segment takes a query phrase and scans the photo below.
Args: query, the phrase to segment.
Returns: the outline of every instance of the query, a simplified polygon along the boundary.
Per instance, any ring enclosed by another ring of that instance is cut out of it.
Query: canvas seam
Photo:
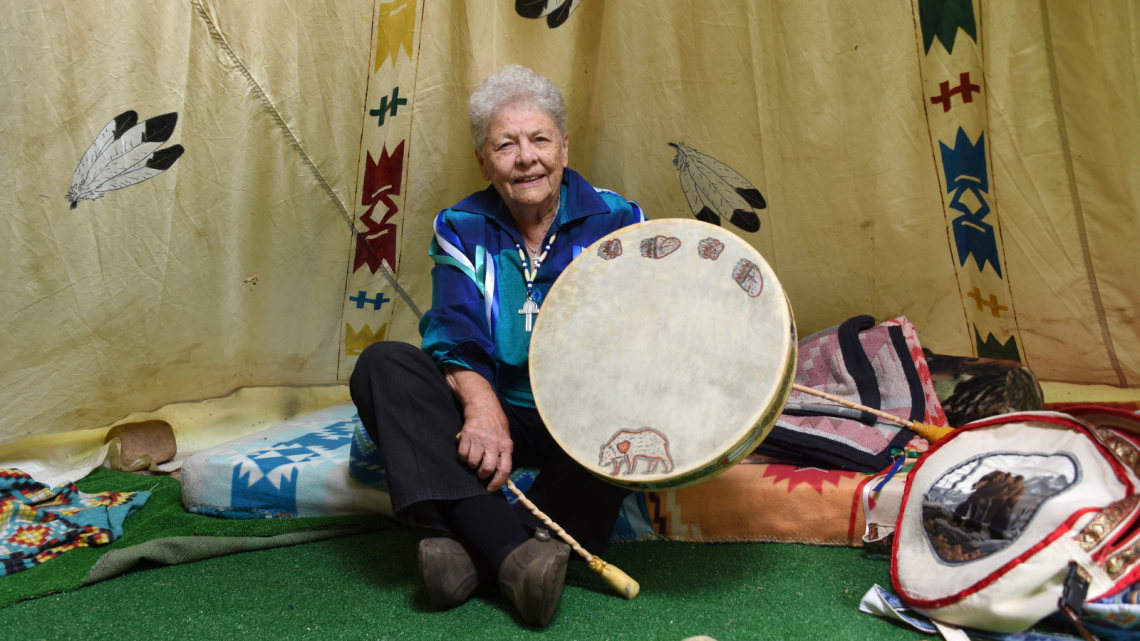
[[[966,297],[963,291],[959,264],[955,257],[950,220],[947,212],[946,189],[943,185],[942,171],[939,165],[935,141],[926,104],[923,66],[924,56],[930,54],[923,47],[921,27],[919,23],[919,9],[917,5],[918,0],[911,0],[912,21],[915,31],[917,66],[919,78],[919,98],[930,145],[932,164],[938,188],[948,250],[964,324],[964,332],[972,353],[977,355],[977,346],[970,330],[972,326],[966,304]]]
[[[358,141],[357,164],[354,170],[354,180],[352,201],[354,205],[359,200],[363,181],[359,180],[361,165],[366,152],[363,140],[367,122],[365,118],[368,112],[368,100],[372,74],[368,73],[371,63],[371,53],[376,44],[378,13],[378,0],[373,0],[372,15],[372,22],[370,26],[370,37],[368,50],[369,56],[364,66],[367,81],[364,88],[361,119],[360,136]],[[342,306],[338,328],[340,334],[337,350],[337,378],[341,381],[341,368],[347,355],[347,337],[348,327],[345,308]],[[350,284],[354,273],[355,253],[357,249],[354,241],[355,235],[350,232],[348,247],[349,260],[345,264],[344,288],[341,300],[347,301]],[[341,349],[340,345],[345,345],[345,349]]]
[[[986,149],[986,160],[990,178],[990,192],[993,203],[992,211],[995,215],[997,235],[1000,241],[1001,260],[1007,270],[1003,279],[1010,302],[1010,310],[1018,345],[1020,345],[1019,354],[1022,363],[1031,369],[1020,327],[1019,317],[1016,308],[1013,280],[1013,270],[1008,261],[1004,240],[1004,231],[1002,231],[1000,215],[998,211],[999,204],[997,171],[993,160],[995,145],[992,126],[989,118],[991,93],[989,89],[988,80],[985,70],[984,43],[985,39],[984,12],[983,4],[979,1],[977,15],[977,45],[983,84],[985,88],[983,107],[985,112],[985,130],[991,132],[991,143]]]
[[[1079,193],[1060,95],[1055,53],[1046,0],[1040,0],[1040,4],[1045,48],[1050,77],[1053,104],[1071,199],[1074,211],[1082,257],[1090,289],[1091,296],[1106,353],[1121,386],[1128,386],[1128,381],[1121,367],[1114,348],[1098,284],[1089,246],[1082,205]]]

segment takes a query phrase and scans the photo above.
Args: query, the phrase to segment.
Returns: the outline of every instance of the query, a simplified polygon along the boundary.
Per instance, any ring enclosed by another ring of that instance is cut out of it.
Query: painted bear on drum
[[[660,432],[651,428],[644,428],[640,430],[620,430],[600,449],[599,465],[603,467],[613,464],[611,475],[618,476],[624,464],[626,468],[625,475],[633,474],[639,458],[647,460],[647,468],[643,473],[654,473],[659,463],[663,463],[665,467],[663,474],[672,471],[673,464],[668,448],[668,439]]]

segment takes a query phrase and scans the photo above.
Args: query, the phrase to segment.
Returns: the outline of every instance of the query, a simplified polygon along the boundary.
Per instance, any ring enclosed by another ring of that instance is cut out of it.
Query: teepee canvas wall
[[[284,0],[270,3],[194,0],[155,2],[6,2],[0,48],[6,90],[0,93],[0,217],[4,234],[0,296],[0,439],[107,425],[135,411],[225,395],[238,388],[343,384],[363,346],[384,338],[418,342],[417,315],[431,303],[428,247],[434,213],[482,186],[467,130],[465,98],[485,75],[504,63],[524,63],[557,82],[569,103],[570,164],[592,182],[638,201],[650,218],[713,215],[764,253],[787,288],[802,335],[856,315],[908,316],[935,352],[1022,359],[1044,380],[1140,386],[1140,328],[1136,298],[1140,240],[1140,12],[1127,0],[1086,3],[1033,0],[684,1],[618,0]],[[727,166],[763,196],[744,201],[723,176]],[[731,210],[742,206],[757,214],[758,229],[732,222]]]

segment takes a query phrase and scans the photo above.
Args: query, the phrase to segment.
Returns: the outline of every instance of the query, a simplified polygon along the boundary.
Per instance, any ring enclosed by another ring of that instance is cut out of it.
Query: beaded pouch
[[[910,473],[896,530],[892,561],[892,583],[905,604],[935,619],[962,626],[1002,632],[1019,632],[1060,609],[1076,621],[1085,603],[1099,600],[1121,591],[1140,577],[1140,419],[1133,413],[1088,405],[1068,409],[1069,413],[1041,412],[1017,413],[971,423],[932,446]]]

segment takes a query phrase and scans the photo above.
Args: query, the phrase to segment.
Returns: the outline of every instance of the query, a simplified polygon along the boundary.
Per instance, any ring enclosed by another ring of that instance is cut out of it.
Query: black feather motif
[[[713,212],[709,207],[706,206],[701,208],[701,210],[695,214],[696,219],[719,226],[720,224],[720,217]]]
[[[753,207],[759,209],[763,209],[767,207],[766,201],[761,193],[756,188],[736,188],[737,193],[742,197]]]
[[[761,226],[761,222],[756,210],[767,208],[766,200],[758,189],[736,171],[715,159],[681,143],[667,143],[678,150],[672,164],[678,170],[683,190],[695,217],[699,220],[719,225],[722,217],[745,232],[757,232]]]
[[[137,124],[137,112],[130,110],[116,117],[109,125],[114,124],[113,140],[117,140],[128,130]]]
[[[74,210],[80,200],[94,200],[102,197],[105,192],[123,188],[151,178],[170,168],[185,150],[180,144],[160,150],[173,134],[179,117],[174,112],[153,117],[141,123],[136,122],[138,117],[136,111],[126,111],[112,119],[100,132],[79,161],[66,197]]]
[[[531,19],[536,19],[542,17],[545,13],[548,0],[516,0],[516,13],[524,18]]]
[[[515,5],[516,13],[523,18],[534,19],[545,17],[549,28],[556,28],[567,22],[572,12],[580,5],[581,0],[516,0]]]
[[[569,18],[571,13],[576,7],[580,0],[573,0],[564,3],[546,16],[548,27],[553,29],[558,27],[565,23]]]

